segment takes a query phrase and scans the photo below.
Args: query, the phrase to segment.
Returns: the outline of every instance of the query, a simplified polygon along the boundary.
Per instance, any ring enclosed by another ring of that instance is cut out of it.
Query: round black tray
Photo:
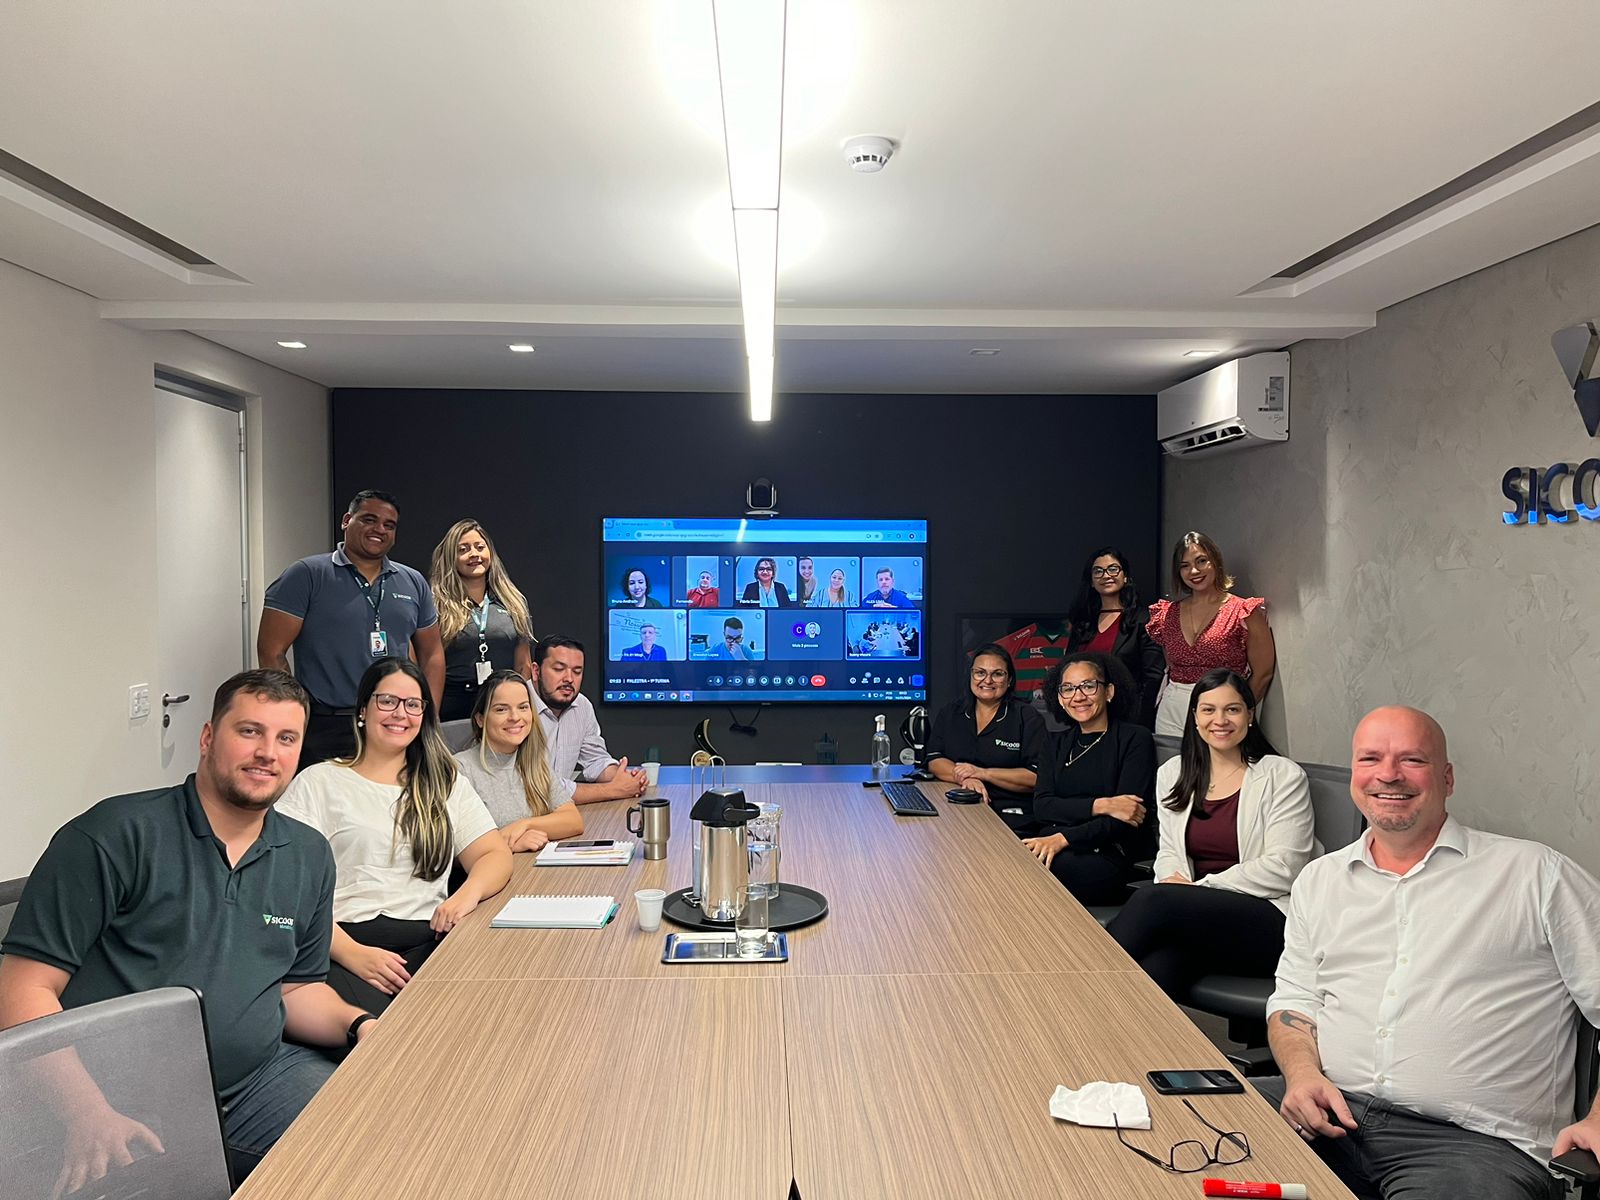
[[[826,897],[814,890],[781,880],[778,898],[769,903],[769,930],[775,931],[799,928],[818,921],[827,914],[828,906]],[[726,930],[732,928],[732,922],[711,921],[705,918],[698,904],[691,905],[686,899],[689,888],[682,888],[667,894],[662,913],[666,920],[684,928],[708,930]]]

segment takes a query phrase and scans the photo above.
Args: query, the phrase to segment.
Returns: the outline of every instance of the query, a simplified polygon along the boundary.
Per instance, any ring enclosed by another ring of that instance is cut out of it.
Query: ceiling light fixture
[[[1192,349],[1184,353],[1184,357],[1200,359],[1214,357],[1221,353],[1221,351],[1212,349]]]
[[[998,348],[973,348],[969,350],[969,356],[984,357],[998,356],[1001,352]]]
[[[513,343],[508,345],[508,349],[512,352],[517,353],[532,353],[536,350],[532,344],[523,342],[524,343]]]
[[[296,350],[302,350],[307,348],[307,344],[302,341],[294,340],[281,340],[276,343],[281,348]]]
[[[731,203],[733,211],[742,315],[749,375],[751,420],[765,421],[771,418],[774,362],[778,211],[781,159],[786,0],[712,0],[712,5]]]

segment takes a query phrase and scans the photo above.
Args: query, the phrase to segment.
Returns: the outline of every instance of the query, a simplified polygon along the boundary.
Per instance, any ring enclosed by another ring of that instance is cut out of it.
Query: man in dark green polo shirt
[[[203,995],[226,1143],[237,1181],[268,1150],[334,1069],[335,1060],[318,1048],[351,1046],[370,1029],[370,1016],[341,1000],[324,981],[328,968],[335,866],[329,846],[319,833],[272,810],[295,773],[310,700],[296,679],[278,670],[259,670],[232,676],[216,693],[211,720],[201,733],[199,769],[178,787],[108,798],[59,829],[28,881],[0,957],[0,1029],[90,1002],[163,986],[191,986]],[[74,1053],[40,1060],[48,1074],[40,1093],[56,1106],[68,1131],[67,1192],[161,1146],[155,1133],[115,1109]]]

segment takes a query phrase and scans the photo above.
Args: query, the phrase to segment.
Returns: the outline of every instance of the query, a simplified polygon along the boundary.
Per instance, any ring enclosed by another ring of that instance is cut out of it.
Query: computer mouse
[[[952,804],[976,804],[982,799],[981,794],[975,790],[964,788],[954,788],[945,793],[946,799]]]

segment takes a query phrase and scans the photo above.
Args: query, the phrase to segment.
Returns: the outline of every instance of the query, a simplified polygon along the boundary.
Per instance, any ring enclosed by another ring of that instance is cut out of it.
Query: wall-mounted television
[[[929,676],[926,617],[929,593],[926,521],[902,519],[759,519],[606,517],[602,523],[604,673],[600,693],[605,703],[627,703],[926,701]]]

